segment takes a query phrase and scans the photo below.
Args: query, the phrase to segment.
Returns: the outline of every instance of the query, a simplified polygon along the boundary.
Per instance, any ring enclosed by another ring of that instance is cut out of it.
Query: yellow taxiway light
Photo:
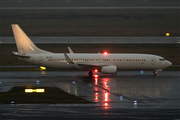
[[[170,34],[168,33],[166,33],[166,36],[170,36]]]
[[[46,70],[46,67],[40,66],[41,71],[42,70]]]
[[[43,89],[25,89],[25,93],[33,93],[31,92],[42,93],[46,91]]]

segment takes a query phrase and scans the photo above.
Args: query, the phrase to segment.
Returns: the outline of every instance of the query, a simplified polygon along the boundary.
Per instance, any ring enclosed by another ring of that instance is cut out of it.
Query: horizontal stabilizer
[[[17,52],[13,52],[15,51],[12,52],[14,56],[19,57],[25,58],[29,58],[29,56],[21,54]]]

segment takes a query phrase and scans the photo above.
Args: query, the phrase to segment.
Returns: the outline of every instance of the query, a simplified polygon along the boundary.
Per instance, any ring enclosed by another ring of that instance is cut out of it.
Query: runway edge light
[[[35,92],[38,93],[42,93],[46,91],[43,89],[25,89],[25,93],[31,93]]]

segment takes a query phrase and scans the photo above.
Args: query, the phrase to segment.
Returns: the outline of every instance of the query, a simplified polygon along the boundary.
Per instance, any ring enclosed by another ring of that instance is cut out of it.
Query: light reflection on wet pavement
[[[0,87],[0,92],[4,92],[10,90],[14,86],[41,86],[58,87],[67,92],[94,102],[96,103],[91,104],[58,104],[54,105],[50,104],[46,105],[37,105],[42,107],[43,106],[48,108],[51,112],[52,107],[56,107],[57,111],[66,112],[71,111],[67,113],[75,114],[75,113],[79,114],[79,112],[86,111],[84,107],[87,107],[91,113],[88,112],[88,115],[92,114],[103,115],[118,115],[117,119],[118,118],[123,118],[118,111],[122,111],[122,109],[129,109],[128,111],[132,111],[130,109],[134,109],[139,110],[142,112],[146,109],[151,109],[151,112],[157,109],[170,109],[176,119],[179,111],[180,105],[180,91],[179,86],[180,76],[179,71],[165,71],[159,72],[158,76],[156,77],[153,76],[152,72],[146,72],[142,75],[138,72],[134,72],[132,71],[128,72],[124,71],[120,72],[116,75],[105,75],[97,74],[92,77],[88,77],[86,72],[67,72],[41,71],[37,72],[0,72],[1,76]],[[37,110],[33,105],[19,105],[13,105],[20,109],[21,107],[26,108],[33,106],[32,107]],[[2,110],[12,109],[11,105],[5,105],[1,104]],[[108,112],[103,113],[103,110],[108,110]],[[63,110],[58,107],[63,107]],[[101,110],[98,113],[97,110]],[[80,107],[81,109],[76,110]],[[172,110],[175,111],[177,112],[172,112]]]

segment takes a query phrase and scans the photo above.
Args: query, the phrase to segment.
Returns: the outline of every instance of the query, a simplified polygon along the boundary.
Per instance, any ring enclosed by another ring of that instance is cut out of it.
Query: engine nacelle
[[[117,66],[103,66],[101,69],[101,73],[106,74],[116,74],[117,72]]]

